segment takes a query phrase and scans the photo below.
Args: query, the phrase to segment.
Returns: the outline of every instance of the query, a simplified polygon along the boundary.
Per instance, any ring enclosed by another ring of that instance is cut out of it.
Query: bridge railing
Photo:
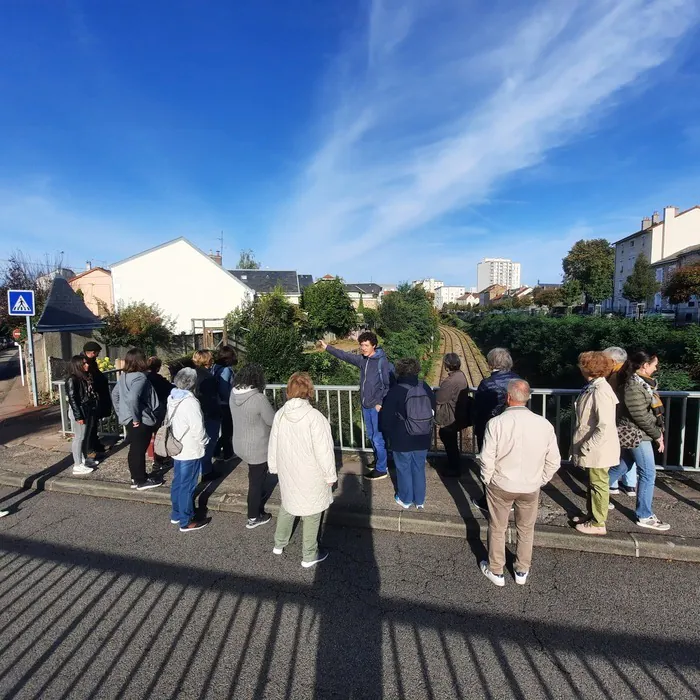
[[[664,403],[666,431],[665,449],[657,468],[671,470],[700,471],[700,392],[663,392],[659,393]],[[329,419],[336,447],[343,451],[371,453],[371,444],[366,434],[360,400],[359,386],[324,385],[315,387],[315,406]],[[580,391],[564,389],[533,388],[530,409],[548,419],[554,426],[563,460],[568,461],[574,428],[574,402]],[[64,381],[54,381],[61,407],[62,433],[70,436],[71,430]],[[272,384],[266,388],[266,394],[275,408],[280,408],[286,399],[286,385]],[[460,448],[463,454],[472,456],[477,452],[472,429],[465,429],[460,435]],[[124,432],[113,413],[111,417],[101,420],[101,434],[123,436]],[[432,453],[438,455],[444,453],[436,428],[433,434]],[[117,371],[107,372],[111,390],[116,382]]]

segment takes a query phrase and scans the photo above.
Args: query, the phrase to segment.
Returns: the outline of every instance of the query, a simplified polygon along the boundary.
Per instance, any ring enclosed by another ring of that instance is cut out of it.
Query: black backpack
[[[408,390],[405,402],[405,416],[398,414],[404,424],[407,434],[414,436],[429,435],[432,433],[434,421],[434,413],[431,400],[427,393],[423,382],[420,382],[416,385],[398,384]]]

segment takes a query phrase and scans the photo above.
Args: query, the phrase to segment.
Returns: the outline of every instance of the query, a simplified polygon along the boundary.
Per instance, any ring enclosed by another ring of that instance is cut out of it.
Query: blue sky
[[[430,276],[469,286],[476,283],[476,263],[482,256],[506,256],[521,261],[525,283],[559,278],[561,257],[581,237],[619,238],[638,229],[642,217],[671,204],[684,209],[700,202],[700,0],[499,0],[488,4],[474,0],[262,0],[247,2],[179,0],[4,0],[0,9],[0,259],[17,249],[40,259],[63,251],[64,262],[82,270],[86,260],[105,265],[183,234],[207,251],[224,230],[224,264],[235,265],[240,248],[252,248],[267,267],[341,275],[349,281],[392,282]]]

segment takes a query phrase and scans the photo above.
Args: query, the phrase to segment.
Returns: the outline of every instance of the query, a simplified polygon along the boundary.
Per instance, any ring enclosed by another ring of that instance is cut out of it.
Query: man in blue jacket
[[[339,359],[360,368],[360,396],[366,433],[372,444],[375,455],[375,467],[363,476],[370,480],[377,480],[387,478],[387,452],[384,438],[379,428],[379,413],[382,409],[382,405],[390,387],[391,366],[383,350],[379,348],[377,336],[371,332],[362,332],[358,338],[360,354],[345,352],[329,345],[324,340],[320,341],[322,348]]]

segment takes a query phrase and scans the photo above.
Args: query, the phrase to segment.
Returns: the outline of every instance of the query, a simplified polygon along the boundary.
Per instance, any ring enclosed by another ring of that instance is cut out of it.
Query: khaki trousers
[[[505,535],[508,525],[510,509],[514,504],[517,536],[515,570],[520,573],[526,573],[530,570],[533,550],[534,530],[538,512],[539,496],[539,489],[533,493],[516,494],[505,491],[490,483],[486,488],[486,492],[489,514],[488,537],[489,569],[495,574],[503,574],[505,563]]]
[[[589,480],[587,494],[587,502],[588,512],[595,526],[605,526],[608,517],[609,495],[609,468],[587,468]]]

